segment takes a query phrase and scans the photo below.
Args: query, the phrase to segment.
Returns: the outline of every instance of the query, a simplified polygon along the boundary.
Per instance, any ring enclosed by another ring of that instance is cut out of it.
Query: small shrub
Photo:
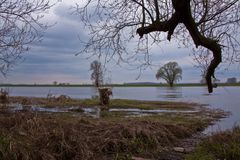
[[[10,141],[7,137],[3,136],[0,135],[0,160],[12,160],[17,159],[13,157],[15,156],[11,153],[10,148]]]
[[[6,90],[2,89],[0,91],[0,103],[7,103],[8,101],[8,92]]]

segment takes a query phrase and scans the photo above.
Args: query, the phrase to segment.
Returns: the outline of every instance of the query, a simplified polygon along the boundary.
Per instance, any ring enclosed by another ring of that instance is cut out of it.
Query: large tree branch
[[[137,35],[138,33],[141,39],[145,33],[146,34],[157,31],[168,32],[168,40],[172,39],[171,38],[172,33],[173,35],[174,30],[179,22],[179,18],[177,14],[173,14],[171,18],[169,20],[163,21],[155,21],[151,24],[147,26],[138,28],[137,31]]]
[[[163,21],[156,21],[148,26],[139,28],[138,27],[137,32],[141,38],[144,34],[148,34],[148,33],[157,31],[168,32],[168,36],[167,39],[170,40],[175,28],[179,23],[183,23],[186,27],[190,34],[197,48],[200,45],[212,51],[213,55],[213,59],[210,64],[207,70],[206,79],[209,93],[213,92],[213,87],[211,77],[214,77],[214,74],[215,70],[221,61],[222,61],[221,48],[220,44],[215,40],[206,37],[200,33],[197,27],[197,25],[192,16],[190,5],[190,0],[172,0],[173,2],[173,6],[175,10],[175,12],[169,20]]]
[[[212,51],[213,55],[213,59],[210,64],[207,70],[206,79],[207,84],[209,93],[210,93],[213,91],[213,87],[211,77],[213,77],[215,78],[214,74],[215,70],[220,63],[221,63],[222,59],[221,51],[221,47],[216,40],[211,39],[204,36],[200,33],[197,27],[197,25],[192,16],[190,5],[190,3],[186,4],[183,9],[179,9],[179,11],[181,14],[183,22],[190,34],[197,48],[200,45]]]

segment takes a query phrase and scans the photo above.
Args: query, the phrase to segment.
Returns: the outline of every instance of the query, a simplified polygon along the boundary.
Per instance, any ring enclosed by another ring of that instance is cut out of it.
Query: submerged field
[[[100,159],[116,159],[120,160],[125,159],[136,159],[139,157],[149,159],[184,159],[185,155],[192,152],[196,143],[202,138],[201,132],[210,124],[227,115],[226,113],[220,110],[211,110],[197,104],[145,101],[121,100],[112,100],[108,107],[98,106],[98,99],[84,100],[76,100],[68,98],[57,99],[14,97],[9,99],[9,105],[2,106],[0,112],[0,159],[10,160],[15,159],[34,159],[38,160],[45,159],[59,159],[63,160],[72,159]],[[92,109],[99,111],[98,116],[93,116],[86,111]],[[41,110],[34,110],[34,108],[41,107]],[[16,109],[13,106],[21,106]]]

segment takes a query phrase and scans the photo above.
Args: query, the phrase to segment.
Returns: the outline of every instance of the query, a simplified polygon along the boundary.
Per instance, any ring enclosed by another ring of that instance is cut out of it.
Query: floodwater
[[[101,116],[101,111],[100,106],[90,107],[76,107],[78,106],[70,107],[68,106],[64,107],[60,107],[56,106],[52,107],[45,107],[38,105],[24,105],[20,104],[16,103],[18,104],[13,104],[1,105],[1,109],[0,111],[21,112],[26,112],[28,111],[33,112],[37,112],[56,113],[70,113],[77,116],[88,116],[96,118],[100,118]],[[198,109],[190,110],[178,110],[158,109],[148,109],[130,108],[111,108],[107,111],[112,113],[116,112],[120,112],[126,117],[140,117],[158,114],[167,113],[198,113],[199,111]]]
[[[221,120],[214,125],[211,126],[204,131],[207,133],[229,129],[236,125],[240,124],[240,87],[220,87],[216,88],[212,94],[208,94],[206,87],[177,87],[173,88],[165,87],[113,87],[113,98],[118,99],[125,99],[146,100],[169,101],[195,102],[208,105],[209,108],[219,108],[232,113],[230,116]],[[10,96],[17,96],[40,97],[46,97],[48,93],[56,95],[67,95],[73,98],[81,98],[79,99],[91,98],[97,94],[96,89],[89,87],[11,87],[6,89],[8,89]]]

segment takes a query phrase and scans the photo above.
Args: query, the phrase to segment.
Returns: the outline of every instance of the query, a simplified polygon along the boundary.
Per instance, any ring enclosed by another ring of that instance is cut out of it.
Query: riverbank
[[[100,111],[100,117],[94,117],[77,113],[85,112],[83,108],[97,108],[104,109],[98,103],[97,99],[80,100],[67,98],[61,99],[31,98],[23,97],[11,97],[9,103],[25,106],[20,110],[9,110],[7,106],[2,106],[0,113],[0,159],[91,159],[135,159],[139,157],[151,159],[169,159],[173,160],[182,159],[187,154],[192,151],[193,146],[188,144],[196,145],[202,135],[196,136],[209,125],[226,116],[227,114],[220,110],[209,109],[197,104],[170,102],[123,100],[112,100],[110,106],[106,109]],[[33,111],[30,106],[40,106],[43,108],[63,108],[78,107],[78,110],[59,112]],[[120,109],[139,109],[141,114],[137,114],[134,112],[120,110],[111,112],[110,109]],[[151,111],[155,110],[162,111],[157,113]],[[190,141],[192,143],[185,143]]]

